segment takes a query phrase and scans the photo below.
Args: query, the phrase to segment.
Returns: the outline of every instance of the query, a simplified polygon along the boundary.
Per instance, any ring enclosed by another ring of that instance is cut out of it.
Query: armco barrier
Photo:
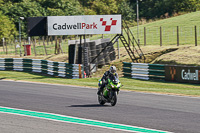
[[[62,62],[55,62],[46,60],[34,59],[13,58],[0,58],[0,70],[11,70],[16,71],[31,72],[35,72],[39,73],[44,74],[55,76],[68,78],[75,79],[83,77],[83,66],[78,64],[70,64]]]
[[[164,80],[165,78],[165,65],[155,64],[138,63],[131,63],[123,62],[123,71],[124,77],[128,77],[136,79],[144,79],[142,80],[157,79]]]

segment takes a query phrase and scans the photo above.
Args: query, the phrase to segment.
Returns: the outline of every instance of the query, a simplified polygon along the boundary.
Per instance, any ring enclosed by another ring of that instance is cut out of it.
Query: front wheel
[[[113,93],[112,96],[111,101],[111,105],[114,106],[116,105],[117,101],[117,95],[115,91],[111,92]]]
[[[105,103],[104,99],[103,101],[103,96],[102,91],[100,95],[98,95],[98,100],[99,104],[104,105]]]

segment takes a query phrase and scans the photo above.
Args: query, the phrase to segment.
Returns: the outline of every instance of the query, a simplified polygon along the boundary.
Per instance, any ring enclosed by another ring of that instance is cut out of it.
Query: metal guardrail
[[[124,77],[127,77],[137,79],[148,80],[153,79],[157,79],[164,80],[165,78],[165,65],[154,64],[140,63],[131,63],[123,62],[123,71]]]
[[[13,58],[12,58],[0,58],[0,70],[10,71],[16,71],[31,72],[35,72],[39,73],[44,74],[61,77],[67,78],[74,79],[82,78],[84,74],[83,66],[79,64],[70,64],[63,62],[55,62],[46,60],[34,59]]]

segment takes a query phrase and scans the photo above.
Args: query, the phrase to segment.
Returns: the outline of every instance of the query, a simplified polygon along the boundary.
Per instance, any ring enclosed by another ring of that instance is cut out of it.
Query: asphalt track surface
[[[200,133],[200,98],[154,94],[132,92],[128,91],[121,91],[119,95],[117,104],[113,107],[108,104],[104,106],[100,106],[97,101],[96,89],[92,88],[79,87],[56,85],[41,84],[20,82],[4,81],[0,81],[0,106],[36,111],[52,113],[83,118],[108,122],[117,123],[148,128],[178,133]],[[0,113],[0,127],[1,131],[14,133],[17,132],[46,132],[50,133],[57,132],[68,132],[72,133],[81,132],[89,132],[87,133],[97,132],[120,133],[123,132],[109,129],[105,129],[97,127],[92,127],[67,123],[56,122],[33,118],[29,118],[22,116],[17,116],[9,114]]]

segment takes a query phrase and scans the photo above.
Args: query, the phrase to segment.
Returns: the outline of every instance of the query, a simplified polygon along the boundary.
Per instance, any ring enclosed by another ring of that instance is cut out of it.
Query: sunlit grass
[[[193,96],[200,96],[200,86],[197,84],[184,84],[167,82],[157,81],[145,81],[132,79],[126,78],[120,78],[121,83],[124,85],[121,89],[124,90],[130,90],[140,92],[149,92],[167,94],[184,95]],[[98,81],[100,78],[101,77],[97,78],[77,79],[70,79],[54,77],[41,75],[34,73],[19,72],[11,71],[0,71],[0,79],[9,79],[17,81],[25,81],[38,82],[54,84],[73,85],[92,87],[97,88]]]

